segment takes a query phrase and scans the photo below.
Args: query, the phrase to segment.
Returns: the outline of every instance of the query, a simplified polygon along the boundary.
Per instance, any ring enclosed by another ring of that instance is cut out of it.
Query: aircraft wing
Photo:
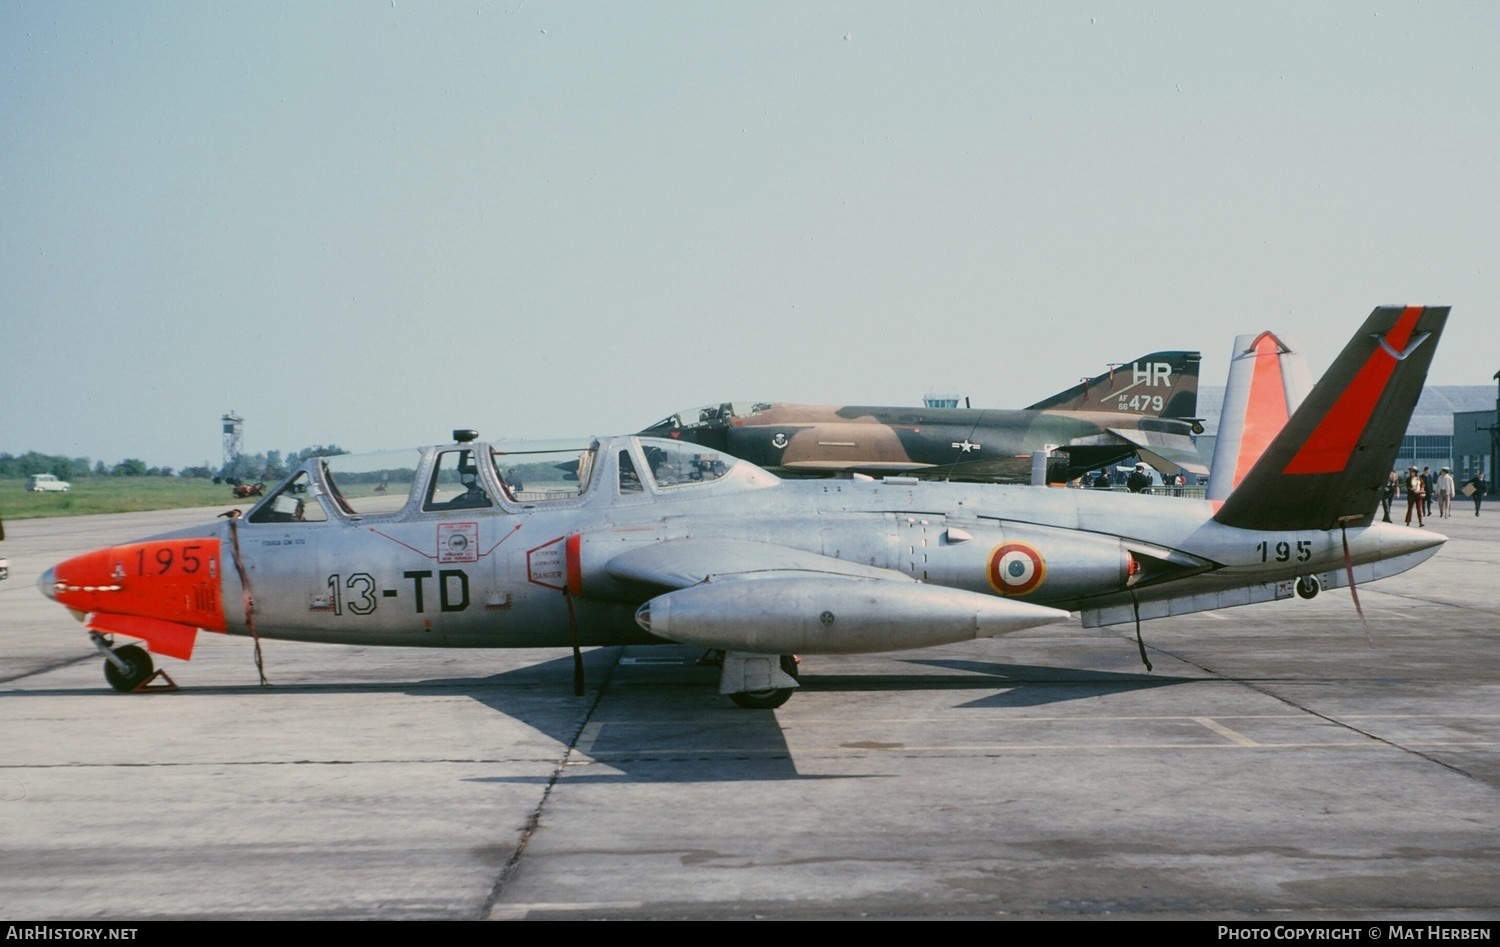
[[[905,584],[914,584],[916,580],[899,571],[850,562],[812,552],[776,544],[742,540],[705,538],[671,540],[634,549],[616,556],[608,563],[606,570],[612,577],[672,589],[680,589],[706,582],[801,573],[834,577],[876,579]]]
[[[731,651],[767,654],[860,653],[923,647],[997,635],[1069,618],[1068,612],[1000,597],[919,582],[902,572],[848,561],[772,543],[725,539],[681,539],[662,542],[620,553],[605,566],[611,576],[670,589],[646,602],[635,613],[639,625],[662,638]]]
[[[1135,447],[1138,454],[1149,461],[1156,469],[1171,473],[1181,471],[1187,474],[1206,476],[1209,472],[1193,440],[1187,435],[1131,429],[1120,429],[1110,428],[1110,432]]]

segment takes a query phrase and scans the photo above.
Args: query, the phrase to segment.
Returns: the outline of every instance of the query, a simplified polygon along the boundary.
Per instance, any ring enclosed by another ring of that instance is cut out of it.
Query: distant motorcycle
[[[237,498],[245,498],[258,497],[262,496],[266,485],[262,482],[258,482],[253,484],[238,484],[233,487],[233,496]]]

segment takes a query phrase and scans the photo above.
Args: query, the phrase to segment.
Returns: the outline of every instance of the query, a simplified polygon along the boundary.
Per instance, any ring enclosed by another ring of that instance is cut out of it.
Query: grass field
[[[92,477],[73,481],[71,491],[66,493],[39,493],[26,491],[24,479],[0,479],[0,520],[14,520],[42,517],[142,511],[218,505],[229,506],[245,502],[232,498],[230,485],[214,485],[210,480],[169,477]]]

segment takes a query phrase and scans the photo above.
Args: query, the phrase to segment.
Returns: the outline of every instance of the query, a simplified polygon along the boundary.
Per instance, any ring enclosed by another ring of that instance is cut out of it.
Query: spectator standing
[[[1437,496],[1438,513],[1440,518],[1451,518],[1451,509],[1452,501],[1455,491],[1455,485],[1449,467],[1443,467],[1436,478],[1435,485]]]
[[[1425,527],[1424,517],[1425,493],[1424,482],[1416,467],[1412,466],[1408,469],[1405,483],[1407,503],[1405,521],[1405,525],[1409,526],[1415,510],[1419,527]]]

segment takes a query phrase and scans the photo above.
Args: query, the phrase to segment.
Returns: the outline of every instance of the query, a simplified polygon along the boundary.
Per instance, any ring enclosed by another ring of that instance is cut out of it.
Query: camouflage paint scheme
[[[1200,353],[1167,350],[1142,356],[1022,410],[809,405],[777,402],[727,402],[675,414],[641,431],[641,435],[679,439],[727,452],[786,477],[813,477],[849,473],[914,475],[926,479],[1014,483],[1031,482],[1033,451],[1048,451],[1047,482],[1059,484],[1138,454],[1166,473],[1207,474],[1192,437],[1203,430],[1195,417]]]

